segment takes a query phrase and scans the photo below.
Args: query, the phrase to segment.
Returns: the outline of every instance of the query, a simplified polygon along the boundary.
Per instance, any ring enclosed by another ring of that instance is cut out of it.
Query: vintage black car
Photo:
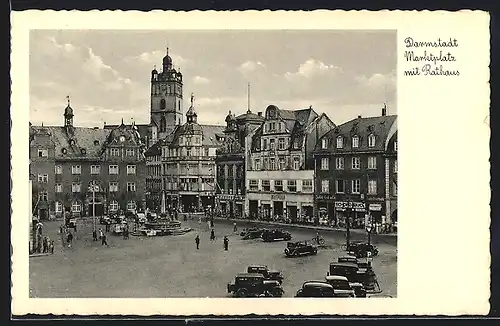
[[[247,229],[239,234],[241,235],[243,240],[256,239],[261,238],[264,229],[252,228],[251,229]]]
[[[358,258],[363,258],[377,256],[379,252],[377,247],[372,244],[370,244],[363,242],[353,242],[348,245],[350,246],[345,246],[345,250],[350,254]]]
[[[237,297],[253,297],[257,296],[262,297],[280,297],[283,295],[284,291],[279,282],[275,280],[266,280],[263,275],[255,273],[241,273],[236,276],[234,283],[229,283],[227,286],[227,291]]]
[[[335,297],[355,297],[355,291],[351,284],[345,276],[331,275],[330,276],[326,276],[326,282],[333,286],[334,290],[334,293]]]
[[[311,298],[324,297],[335,297],[335,294],[333,286],[326,282],[320,281],[308,281],[303,283],[302,287],[297,292],[295,297],[307,297]]]
[[[318,247],[306,241],[299,241],[297,242],[289,242],[288,241],[287,246],[284,250],[286,257],[294,257],[304,255],[316,255],[318,251]]]
[[[292,239],[292,237],[290,233],[286,231],[279,229],[274,229],[270,230],[265,230],[262,234],[262,239],[267,242],[278,241],[288,241]]]
[[[364,289],[368,292],[376,290],[376,287],[379,287],[376,275],[371,267],[365,268],[359,268],[358,264],[350,263],[330,263],[330,267],[328,273],[327,271],[327,276],[337,275],[338,276],[345,276],[350,283],[359,283],[363,285]],[[377,289],[380,290],[380,288]]]
[[[108,225],[112,224],[112,220],[109,217],[105,216],[101,216],[99,220],[100,224],[103,225]]]
[[[275,280],[281,283],[283,282],[284,277],[281,271],[273,270],[269,270],[267,266],[263,265],[249,265],[247,269],[247,273],[256,273],[262,275],[263,275],[266,280]]]

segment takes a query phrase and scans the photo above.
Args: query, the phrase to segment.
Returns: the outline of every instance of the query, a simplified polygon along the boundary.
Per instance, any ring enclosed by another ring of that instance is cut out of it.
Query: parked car
[[[355,283],[350,283],[350,284],[354,291],[356,297],[367,297],[367,293],[365,288],[364,288],[363,284],[362,284],[358,282],[353,282]]]
[[[333,286],[326,282],[320,281],[308,281],[303,283],[302,287],[296,293],[295,297],[307,297],[311,298],[324,297],[335,297],[335,295]]]
[[[227,291],[232,294],[238,297],[249,297],[253,296],[274,297],[280,297],[283,295],[284,291],[279,282],[272,280],[266,280],[263,275],[254,273],[241,273],[236,276],[234,283],[229,283],[227,286]]]
[[[253,228],[240,233],[242,237],[243,240],[256,239],[261,238],[264,230],[265,229],[261,229]]]
[[[334,296],[337,297],[355,297],[355,292],[349,281],[348,281],[347,277],[343,276],[333,275],[329,275],[331,276],[326,276],[326,282],[332,286],[334,290]]]
[[[346,277],[350,283],[359,283],[363,285],[367,292],[374,291],[378,285],[377,278],[375,273],[371,267],[365,268],[359,268],[358,264],[350,263],[330,263],[330,267],[328,273],[327,271],[327,276],[333,275],[342,276]]]
[[[112,222],[111,218],[110,218],[106,216],[101,216],[99,220],[99,223],[102,225],[108,225],[112,224]]]
[[[77,223],[77,218],[75,217],[71,217],[66,220],[66,226],[70,228],[74,228]]]
[[[271,230],[265,230],[262,234],[262,239],[267,242],[278,241],[288,241],[292,239],[292,237],[290,233],[286,231],[279,229],[275,229]]]
[[[284,250],[286,257],[294,257],[302,255],[316,255],[318,250],[317,246],[314,245],[306,241],[299,241],[297,242],[289,242],[288,241],[287,246]]]
[[[357,264],[358,262],[357,258],[354,256],[347,255],[345,256],[340,256],[338,259],[338,263],[352,263]]]
[[[346,246],[345,249],[349,254],[354,256],[358,258],[363,258],[377,256],[379,252],[377,247],[372,244],[370,244],[363,242],[353,242]]]
[[[267,266],[263,265],[249,265],[247,269],[247,273],[255,273],[263,275],[265,279],[270,280],[275,280],[281,283],[283,282],[284,277],[281,271],[273,270],[269,270]]]
[[[137,213],[136,221],[139,223],[144,224],[144,223],[148,221],[147,220],[146,215],[143,213]]]

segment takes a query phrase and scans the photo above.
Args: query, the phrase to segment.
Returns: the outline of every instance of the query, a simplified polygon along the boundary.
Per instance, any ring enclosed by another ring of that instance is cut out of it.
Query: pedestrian
[[[107,238],[106,234],[103,234],[101,240],[101,245],[105,245],[109,247],[108,243],[107,242]]]
[[[227,251],[228,251],[229,238],[228,240],[227,236],[224,236],[224,241],[223,239],[224,243],[224,250]]]
[[[68,245],[68,247],[72,247],[71,246],[73,239],[73,235],[70,230],[68,233],[67,239]]]
[[[107,232],[111,231],[110,230],[110,224],[108,223],[106,223],[105,230]]]
[[[201,217],[199,217],[198,222],[200,229],[201,227],[202,221]]]
[[[216,239],[214,229],[211,230],[210,240],[213,241]]]
[[[54,252],[54,242],[52,239],[50,242],[50,253],[53,254]]]
[[[235,221],[233,224],[233,232],[237,232],[237,225]]]
[[[43,253],[47,253],[48,251],[48,241],[46,236],[44,237],[43,238]]]
[[[63,232],[63,226],[61,225],[59,229],[59,233],[62,234]]]
[[[214,221],[213,217],[211,217],[210,222],[210,227],[213,228],[214,228]]]
[[[96,242],[94,241],[98,241],[97,235],[97,231],[94,229],[92,233],[93,237],[93,241]]]
[[[74,230],[75,234],[77,231],[77,227],[76,220],[73,225]]]
[[[200,239],[198,234],[195,239],[196,247],[197,250],[199,250]]]
[[[101,241],[104,234],[102,228],[99,228],[99,238]]]

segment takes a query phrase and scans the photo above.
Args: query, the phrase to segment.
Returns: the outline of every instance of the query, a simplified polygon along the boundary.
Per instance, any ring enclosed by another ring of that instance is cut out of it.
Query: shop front
[[[320,194],[315,196],[316,209],[317,211],[316,216],[320,224],[325,225],[330,225],[335,226],[337,222],[336,219],[334,207],[334,197],[331,195],[324,194]]]
[[[347,226],[347,219],[349,219],[350,224],[350,228],[355,229],[364,229],[365,225],[366,206],[364,202],[346,201],[335,201],[335,214],[338,226],[344,228]]]
[[[248,203],[248,213],[251,219],[271,220],[289,223],[298,223],[302,221],[314,220],[314,211],[313,207],[314,203],[313,199],[313,195],[295,194],[279,194],[257,193],[247,193]]]
[[[233,195],[219,194],[217,196],[220,208],[222,214],[231,218],[239,218],[243,217],[243,208],[244,200],[243,196],[239,195]]]

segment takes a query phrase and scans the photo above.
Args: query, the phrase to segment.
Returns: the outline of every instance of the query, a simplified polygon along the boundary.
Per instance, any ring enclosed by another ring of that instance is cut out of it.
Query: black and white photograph
[[[483,315],[489,310],[490,276],[489,50],[488,14],[480,12],[415,12],[393,11],[236,12],[26,11],[12,15],[11,177],[12,309],[14,314],[162,316],[274,316]],[[474,177],[467,178],[465,173],[474,169]]]
[[[30,296],[35,298],[110,297],[324,297],[397,297],[397,160],[396,31],[355,30],[351,31],[66,31],[42,30],[30,32],[30,176],[32,213],[30,229]]]

